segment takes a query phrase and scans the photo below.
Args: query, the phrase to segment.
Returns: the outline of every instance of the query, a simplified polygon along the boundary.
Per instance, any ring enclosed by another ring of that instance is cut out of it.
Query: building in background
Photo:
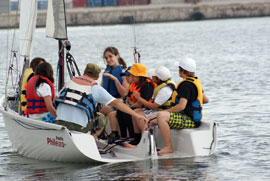
[[[126,6],[139,5],[156,4],[154,5],[161,4],[165,4],[186,3],[192,3],[205,2],[209,2],[228,1],[226,0],[65,0],[66,4],[66,8],[76,8],[91,7],[95,7],[116,6]],[[18,8],[18,0],[0,0],[0,13],[7,13],[8,11],[8,6],[11,11],[16,11]],[[37,6],[39,10],[46,10],[48,6],[48,0],[37,0],[38,2]],[[10,2],[9,7],[8,4],[8,2]],[[231,0],[229,1],[233,1],[235,0]]]
[[[19,5],[18,4],[19,1],[17,0],[0,0],[0,12],[2,12],[1,9],[5,9],[7,14],[8,10],[8,6],[9,8],[10,6],[10,11],[15,11],[17,10]],[[37,0],[37,8],[40,10],[46,10],[48,6],[48,0]],[[66,4],[66,8],[72,8],[73,6],[72,0],[65,0]],[[9,2],[9,6],[8,5]]]
[[[10,0],[0,0],[0,13],[8,13],[9,1]]]
[[[73,0],[73,8],[86,7],[99,7],[114,6],[118,6],[135,5],[143,5],[150,4],[151,0]]]

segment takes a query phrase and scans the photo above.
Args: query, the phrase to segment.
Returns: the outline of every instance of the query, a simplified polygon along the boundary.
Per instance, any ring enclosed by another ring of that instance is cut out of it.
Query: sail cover
[[[59,39],[66,39],[67,37],[66,30],[66,26],[65,11],[64,0],[48,0],[47,18],[46,23],[46,36],[49,37]]]
[[[20,38],[19,36],[20,44],[20,55],[29,59],[32,47],[32,41],[33,39],[36,26],[37,12],[37,0],[21,0],[20,3],[20,23],[19,28]]]

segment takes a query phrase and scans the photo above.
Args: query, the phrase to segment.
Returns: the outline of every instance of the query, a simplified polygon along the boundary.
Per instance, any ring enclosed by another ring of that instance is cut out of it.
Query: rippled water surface
[[[185,56],[189,56],[195,59],[197,63],[197,76],[201,79],[204,90],[211,102],[204,107],[204,119],[215,120],[218,124],[218,145],[215,154],[209,157],[203,157],[168,160],[150,160],[128,163],[96,165],[84,164],[77,164],[37,161],[19,156],[12,150],[3,121],[2,115],[0,115],[0,180],[58,180],[62,179],[87,180],[182,180],[270,180],[270,174],[270,77],[270,17],[260,18],[237,19],[150,24],[125,25],[86,27],[76,27],[68,28],[68,33],[72,46],[71,52],[79,65],[80,70],[83,71],[85,64],[91,62],[97,63],[103,68],[105,67],[102,57],[103,50],[108,46],[112,45],[118,48],[121,55],[130,66],[133,62],[132,47],[134,47],[134,27],[136,34],[136,44],[142,55],[141,61],[149,68],[154,68],[160,65],[164,65],[170,69],[176,83],[181,80],[178,76],[178,69],[173,63]],[[46,39],[44,33],[46,29],[36,29],[33,56],[40,56],[51,62],[55,69],[57,58],[57,42],[52,39]],[[0,90],[1,96],[4,92],[6,72],[7,47],[11,48],[12,42],[7,43],[7,39],[12,40],[14,31],[0,30],[0,46],[1,50],[0,57]]]

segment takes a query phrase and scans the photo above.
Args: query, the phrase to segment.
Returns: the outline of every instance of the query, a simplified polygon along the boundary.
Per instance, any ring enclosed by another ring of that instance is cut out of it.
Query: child
[[[162,111],[157,114],[157,122],[163,137],[165,146],[158,152],[159,155],[164,154],[173,153],[173,148],[171,142],[170,132],[170,128],[180,129],[185,128],[195,128],[199,127],[201,122],[202,116],[202,103],[208,103],[208,98],[204,95],[200,81],[197,77],[195,77],[196,64],[194,60],[190,58],[188,58],[176,63],[179,68],[179,74],[183,79],[177,86],[172,96],[172,101],[174,106],[170,108],[165,111]]]
[[[143,104],[144,108],[139,108],[134,111],[146,117],[151,120],[151,118],[154,119],[159,111],[162,110],[167,109],[171,107],[171,96],[175,88],[175,84],[171,79],[171,75],[170,70],[163,66],[160,66],[152,72],[152,80],[156,80],[157,87],[155,87],[153,97],[154,101],[150,102],[142,98],[138,93],[139,92],[134,92],[133,95],[138,102],[142,104]],[[132,118],[134,129],[135,134],[142,134],[147,127],[147,122],[141,119],[138,119]],[[130,144],[126,143],[125,142],[124,146],[130,148],[134,148],[136,147]],[[156,124],[156,120],[152,120],[150,124]],[[137,145],[140,142],[136,142]]]
[[[122,78],[120,74],[122,73],[125,68],[126,70],[126,65],[125,61],[121,58],[118,50],[114,47],[107,47],[104,52],[103,56],[106,61],[107,66],[105,70],[102,78],[102,82],[101,84],[105,90],[107,90],[113,97],[118,98],[124,97],[129,86],[128,82],[127,82],[125,77]],[[113,110],[112,108],[107,106],[103,106],[100,112],[106,115]]]
[[[48,122],[55,123],[56,111],[53,105],[53,100],[55,95],[54,84],[53,71],[52,67],[49,63],[45,62],[46,63],[39,64],[36,69],[35,75],[29,80],[26,87],[27,109],[30,118],[39,119]]]
[[[139,93],[145,100],[150,101],[151,101],[152,95],[153,95],[154,85],[152,81],[147,77],[146,73],[146,69],[145,65],[138,63],[134,63],[131,68],[128,72],[131,74],[132,78],[132,83],[131,83],[128,95],[128,104],[129,102],[131,108],[134,109],[143,107],[142,106],[142,104],[137,102],[134,96],[133,95],[134,92],[139,92]],[[117,113],[117,119],[120,126],[120,129],[122,124],[127,124],[127,122],[131,123],[132,126],[132,120],[130,116],[128,117],[123,113],[119,110]],[[113,129],[112,128],[112,132],[109,137],[108,142],[111,143],[118,137],[118,131]],[[131,143],[139,141],[141,137],[139,136],[142,134],[134,134],[134,139]]]

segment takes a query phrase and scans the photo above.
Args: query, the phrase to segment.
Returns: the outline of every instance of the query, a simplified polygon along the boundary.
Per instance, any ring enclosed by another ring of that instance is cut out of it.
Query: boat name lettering
[[[64,148],[65,145],[63,141],[58,141],[54,138],[51,138],[47,137],[47,144],[49,145],[56,146]]]

